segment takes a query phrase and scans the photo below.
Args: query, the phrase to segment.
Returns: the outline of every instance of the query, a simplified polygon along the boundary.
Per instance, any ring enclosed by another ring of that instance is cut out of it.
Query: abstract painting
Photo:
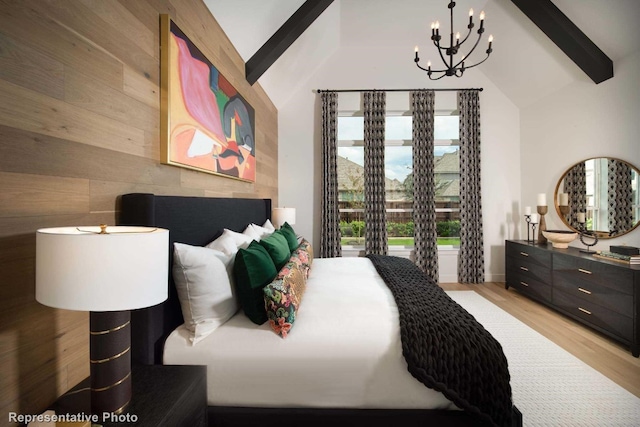
[[[255,143],[255,111],[229,82],[166,14],[161,17],[161,162],[168,164],[253,182],[256,178]]]

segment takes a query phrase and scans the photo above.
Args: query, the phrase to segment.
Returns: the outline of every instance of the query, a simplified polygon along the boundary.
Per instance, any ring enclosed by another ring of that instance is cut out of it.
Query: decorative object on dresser
[[[637,228],[640,223],[640,212],[637,208],[640,204],[640,193],[634,189],[640,188],[640,170],[629,163],[615,158],[600,157],[587,159],[574,164],[562,175],[555,188],[555,206],[560,219],[571,229],[577,232],[585,231],[596,235],[600,239],[619,237]],[[567,194],[568,211],[564,212],[561,196]]]
[[[607,251],[599,251],[593,254],[594,256],[614,261],[635,265],[640,264],[640,255],[628,255],[620,254],[615,252]]]
[[[121,414],[130,402],[132,385],[131,370],[130,310],[153,306],[167,300],[167,284],[169,231],[164,229],[143,227],[102,227],[69,227],[39,229],[36,234],[36,300],[45,305],[60,309],[90,311],[90,365],[91,409],[93,414],[112,413]]]
[[[626,246],[624,245],[620,246],[616,245],[611,245],[610,248],[610,252],[617,253],[619,254],[632,256],[636,255],[640,255],[640,248],[631,246]]]
[[[537,197],[537,212],[540,216],[539,225],[538,244],[543,244],[547,243],[547,238],[543,235],[542,231],[546,230],[546,225],[545,216],[548,212],[548,208],[546,200],[546,194],[540,193]]]
[[[575,240],[578,235],[579,234],[572,231],[566,230],[543,230],[542,233],[547,240],[551,242],[554,248],[565,249],[567,248],[569,243]]]
[[[531,223],[531,208],[532,207],[529,206],[525,207],[525,214],[524,212],[525,221],[527,225],[527,242],[531,241],[530,233]]]
[[[531,237],[531,239],[527,238],[527,242],[531,243],[535,243],[536,239],[536,227],[538,223],[539,219],[539,214],[535,213],[533,213],[529,215],[528,220],[528,226],[531,225],[532,232]],[[529,238],[529,234],[528,232],[528,236]]]
[[[506,243],[506,288],[512,287],[524,294],[630,347],[631,353],[637,358],[640,354],[640,265],[632,265],[581,253],[577,248],[558,249],[546,246],[533,245],[524,241],[508,241]]]
[[[96,414],[98,422],[91,424],[106,427],[132,426],[141,427],[173,427],[177,426],[200,427],[207,427],[207,410],[206,367],[197,365],[182,366],[178,365],[133,365],[132,374],[134,379],[131,403],[125,414]],[[87,390],[90,379],[86,379],[56,401],[51,408],[58,414],[90,414],[90,398]]]

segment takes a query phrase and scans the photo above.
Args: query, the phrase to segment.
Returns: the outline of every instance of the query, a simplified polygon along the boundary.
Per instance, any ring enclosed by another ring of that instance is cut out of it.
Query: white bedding
[[[304,296],[293,327],[286,339],[279,338],[266,324],[257,327],[241,312],[193,347],[183,324],[168,337],[164,350],[164,364],[194,364],[207,366],[208,404],[219,406],[349,408],[458,409],[439,392],[428,388],[411,376],[401,352],[397,307],[391,293],[367,258],[314,259]]]

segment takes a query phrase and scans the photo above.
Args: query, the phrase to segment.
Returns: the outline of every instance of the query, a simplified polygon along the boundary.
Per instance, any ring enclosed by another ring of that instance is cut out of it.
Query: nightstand
[[[103,414],[96,414],[99,418],[97,423],[106,427],[122,427],[126,426],[147,427],[158,427],[162,426],[173,427],[181,426],[190,427],[206,427],[207,421],[206,366],[152,365],[133,365],[132,370],[132,400],[125,412],[117,418],[103,418]],[[89,379],[87,378],[67,393],[59,398],[51,407],[58,414],[76,414],[81,413],[90,414],[90,406]],[[76,390],[83,390],[75,393]]]

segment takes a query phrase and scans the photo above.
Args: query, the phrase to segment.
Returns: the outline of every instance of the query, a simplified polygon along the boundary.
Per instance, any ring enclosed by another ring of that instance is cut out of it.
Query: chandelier
[[[460,57],[456,57],[463,45],[469,38],[475,25],[473,21],[473,9],[470,9],[469,16],[468,32],[465,38],[461,40],[461,35],[458,31],[454,36],[453,15],[453,11],[456,4],[453,0],[451,0],[448,6],[450,13],[450,21],[451,29],[449,41],[449,46],[442,46],[440,43],[442,37],[439,30],[441,24],[437,21],[431,23],[431,39],[436,47],[445,67],[443,70],[432,70],[430,61],[427,62],[427,69],[419,64],[418,46],[415,47],[415,57],[414,61],[417,67],[427,72],[430,80],[438,80],[446,76],[452,76],[461,77],[465,70],[478,66],[487,60],[492,51],[492,45],[493,37],[491,34],[488,39],[488,47],[486,51],[486,57],[481,61],[473,65],[465,65],[465,58],[468,58],[478,45],[485,31],[484,24],[485,15],[483,10],[480,14],[480,23],[477,33],[478,37],[473,46],[466,54]]]

